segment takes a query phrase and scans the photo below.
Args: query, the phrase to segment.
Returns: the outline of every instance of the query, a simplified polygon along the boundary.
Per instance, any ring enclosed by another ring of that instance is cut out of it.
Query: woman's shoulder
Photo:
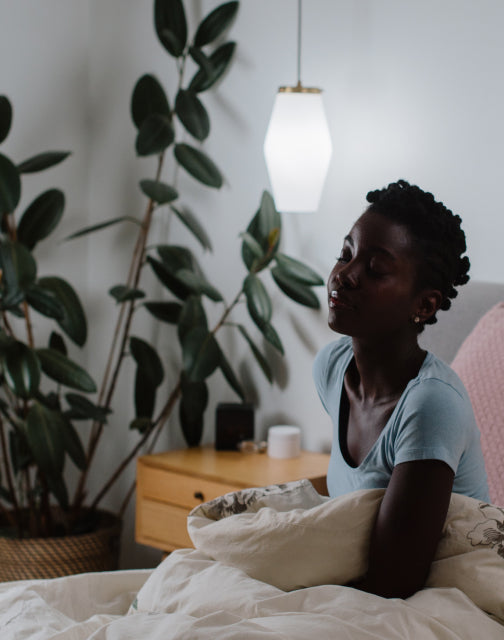
[[[407,415],[411,414],[434,424],[438,424],[444,422],[452,424],[457,423],[460,428],[467,428],[468,432],[472,431],[475,425],[475,421],[471,403],[467,392],[461,380],[449,365],[429,352],[417,377],[411,381],[403,398],[403,412]]]
[[[418,390],[424,388],[429,389],[429,393],[438,393],[445,397],[454,395],[448,390],[450,389],[465,402],[468,398],[467,392],[461,380],[454,370],[445,362],[436,356],[431,352],[427,352],[424,362],[417,377],[413,382],[417,384]]]

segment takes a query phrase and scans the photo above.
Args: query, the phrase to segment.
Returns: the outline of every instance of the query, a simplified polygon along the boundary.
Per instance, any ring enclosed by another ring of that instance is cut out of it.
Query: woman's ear
[[[438,290],[429,289],[421,293],[417,309],[416,314],[420,319],[421,324],[423,324],[437,312],[441,305],[443,298],[442,293]]]

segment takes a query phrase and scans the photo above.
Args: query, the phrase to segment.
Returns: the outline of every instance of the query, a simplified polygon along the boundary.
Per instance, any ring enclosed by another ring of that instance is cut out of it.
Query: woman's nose
[[[342,288],[353,289],[358,286],[358,278],[355,267],[351,267],[350,265],[346,265],[344,268],[339,271],[336,275],[336,281]]]

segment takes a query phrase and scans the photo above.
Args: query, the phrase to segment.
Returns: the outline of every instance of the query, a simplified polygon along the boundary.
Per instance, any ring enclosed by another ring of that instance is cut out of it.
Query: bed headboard
[[[452,302],[452,307],[447,311],[440,311],[437,316],[438,322],[434,325],[426,327],[419,341],[422,347],[428,349],[447,363],[451,363],[463,341],[472,330],[482,316],[497,303],[504,301],[504,284],[479,281],[470,281],[459,289],[459,295]]]

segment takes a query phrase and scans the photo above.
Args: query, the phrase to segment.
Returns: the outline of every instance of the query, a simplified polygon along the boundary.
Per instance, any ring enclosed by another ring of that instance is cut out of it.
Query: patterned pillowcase
[[[466,387],[472,403],[477,423],[481,432],[481,441],[488,477],[490,496],[493,503],[504,506],[504,302],[501,302],[487,312],[462,344],[451,366],[459,376]]]

